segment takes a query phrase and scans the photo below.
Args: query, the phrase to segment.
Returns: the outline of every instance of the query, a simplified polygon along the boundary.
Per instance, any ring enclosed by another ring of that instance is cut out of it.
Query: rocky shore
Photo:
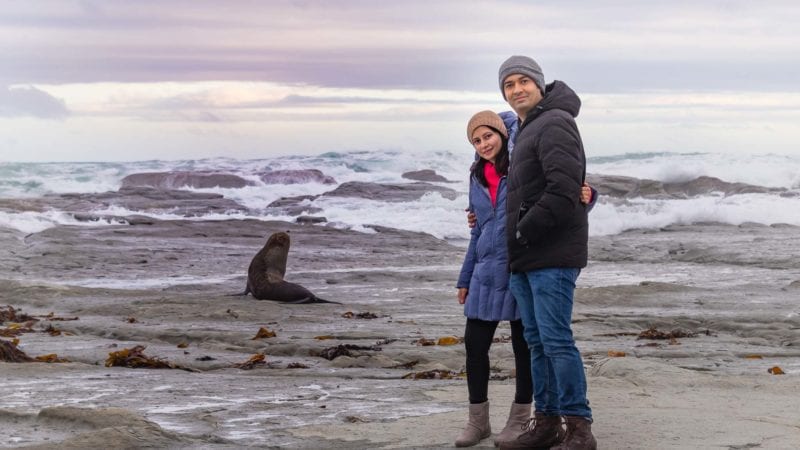
[[[0,426],[10,434],[3,446],[36,445],[79,449],[107,439],[120,439],[121,447],[165,446],[190,448],[243,446],[311,448],[448,447],[462,424],[466,391],[463,376],[463,318],[452,288],[464,249],[424,234],[376,227],[371,234],[283,222],[152,220],[148,224],[98,227],[60,226],[27,236],[11,230],[0,230],[3,252],[0,256],[0,306],[37,318],[28,332],[17,334],[18,348],[32,357],[53,354],[70,362],[0,363],[4,383],[0,389]],[[800,319],[795,300],[800,288],[796,227],[730,226],[708,224],[631,232],[592,240],[593,260],[580,279],[574,320],[578,342],[585,358],[598,437],[606,448],[694,448],[752,446],[786,448],[799,437],[798,415],[790,394],[800,387]],[[248,261],[274,231],[289,231],[293,241],[287,278],[344,305],[286,305],[230,295],[243,291]],[[500,327],[493,350],[493,422],[499,431],[513,390],[513,360],[506,325]],[[145,354],[181,367],[174,369],[139,369],[104,366],[110,353],[143,345]],[[639,335],[650,328],[668,333],[678,329],[686,333],[660,339],[639,339]],[[248,371],[237,367],[259,353],[266,357]],[[767,372],[776,365],[787,373],[778,377]],[[255,338],[262,327],[276,336]],[[15,328],[8,320],[1,329]]]
[[[0,427],[6,436],[0,447],[61,448],[150,448],[448,448],[466,418],[462,311],[455,299],[454,284],[463,256],[465,242],[450,242],[425,234],[369,224],[357,232],[322,222],[316,225],[248,218],[254,211],[217,193],[181,191],[182,183],[216,182],[202,173],[180,178],[174,173],[144,176],[113,192],[51,195],[37,198],[0,199],[0,211],[69,214],[73,221],[30,233],[0,227],[0,355],[19,350],[30,362],[0,362]],[[800,387],[800,242],[796,225],[695,223],[591,237],[589,265],[579,279],[573,320],[577,341],[584,357],[595,420],[594,429],[602,448],[625,449],[747,448],[790,449],[800,442],[800,421],[793,395]],[[340,304],[288,305],[234,295],[244,291],[247,266],[271,233],[288,230],[292,240],[286,278]],[[433,181],[398,184],[347,182],[320,195],[287,197],[265,207],[295,216],[313,213],[314,198],[358,197],[392,203],[412,201],[432,192],[445,197],[457,194],[428,171],[406,177]],[[601,176],[590,181],[611,202],[626,202],[630,197],[675,198],[691,196],[696,186],[731,196],[759,187],[699,179],[679,185]],[[491,419],[496,432],[502,428],[513,393],[514,375],[508,324],[500,324],[492,350]],[[276,179],[325,176],[322,172],[274,172]],[[248,179],[224,179],[237,185]]]

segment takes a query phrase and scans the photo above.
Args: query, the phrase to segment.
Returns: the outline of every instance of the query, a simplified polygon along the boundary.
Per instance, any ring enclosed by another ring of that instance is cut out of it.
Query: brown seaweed
[[[463,338],[459,338],[454,336],[447,336],[443,337],[440,337],[437,341],[437,345],[442,346],[448,346],[455,345],[461,343],[463,343]]]
[[[410,369],[417,365],[419,362],[419,360],[413,360],[406,363],[404,363],[389,367],[389,368],[396,369],[402,368],[403,369]]]
[[[658,330],[654,327],[652,327],[644,331],[639,334],[637,339],[667,340],[673,340],[679,338],[687,338],[696,337],[698,334],[690,332],[676,329],[669,332],[665,332]]]
[[[65,358],[60,358],[57,354],[53,353],[54,354],[49,354],[37,356],[34,359],[39,362],[52,363],[62,363],[71,362]]]
[[[17,322],[39,321],[35,317],[25,314],[20,313],[14,308],[10,305],[6,305],[6,307],[0,309],[0,323],[9,322]]]
[[[462,378],[466,376],[465,372],[456,372],[448,370],[440,369],[431,370],[422,372],[414,372],[404,375],[401,379],[411,379],[418,380],[423,379],[427,380],[450,379]]]
[[[70,334],[63,332],[52,325],[54,324],[49,324],[44,330],[44,332],[49,334],[51,336],[60,336],[63,334]]]
[[[412,342],[413,343],[418,346],[431,346],[436,345],[436,341],[433,340],[433,339],[421,338],[417,340]]]
[[[61,317],[57,316],[52,312],[50,312],[50,313],[44,316],[37,316],[40,318],[44,320],[51,321],[72,321],[79,320],[79,317]]]
[[[34,332],[33,326],[36,321],[35,319],[22,323],[18,323],[12,322],[5,328],[0,330],[0,337],[15,337],[21,334],[26,333],[30,333]]]
[[[269,338],[276,337],[276,333],[264,327],[260,327],[257,333],[251,340],[255,340],[265,338]]]
[[[296,362],[292,362],[294,363],[289,363],[286,368],[289,369],[305,369],[310,367],[302,363]]]
[[[785,373],[779,366],[775,366],[768,369],[767,372],[773,375],[784,375]]]
[[[24,362],[31,362],[35,360],[30,357],[21,350],[17,348],[16,342],[0,340],[0,361],[17,363]]]
[[[328,360],[332,360],[340,356],[347,356],[351,357],[356,356],[350,351],[355,350],[382,351],[381,347],[376,345],[374,346],[363,346],[351,344],[341,344],[337,346],[326,348],[318,352],[313,351],[311,352],[312,356],[318,356]]]
[[[493,381],[504,381],[509,379],[512,378],[511,375],[499,374],[492,374],[489,379]]]
[[[369,312],[355,313],[348,311],[340,315],[344,318],[353,319],[351,318],[362,319],[376,319],[380,317],[376,314]]]
[[[105,367],[151,368],[149,369],[174,369],[191,370],[186,368],[169,362],[160,358],[147,356],[143,352],[147,347],[142,345],[138,345],[132,348],[125,349],[114,352],[110,352],[108,357],[105,362]]]
[[[233,367],[238,368],[242,370],[250,370],[254,368],[258,365],[262,365],[266,364],[266,355],[259,353],[257,353],[250,358],[246,361],[242,363],[234,364]]]

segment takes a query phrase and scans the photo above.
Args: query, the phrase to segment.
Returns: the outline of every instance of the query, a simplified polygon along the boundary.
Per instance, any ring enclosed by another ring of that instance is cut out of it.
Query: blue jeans
[[[591,419],[592,415],[586,395],[587,387],[583,364],[580,354],[575,344],[571,328],[571,320],[575,283],[580,273],[580,269],[566,268],[546,268],[531,271],[511,274],[510,287],[519,307],[524,328],[524,336],[530,350],[535,410],[547,415],[581,416]]]

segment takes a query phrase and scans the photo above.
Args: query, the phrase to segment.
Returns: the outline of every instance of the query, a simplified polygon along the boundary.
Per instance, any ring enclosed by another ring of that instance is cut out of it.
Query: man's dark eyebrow
[[[522,74],[520,74],[520,78],[517,79],[520,80],[524,79],[528,80],[532,80],[531,79],[529,76]],[[510,80],[506,81],[505,80],[503,84],[504,86],[506,85],[513,82]]]

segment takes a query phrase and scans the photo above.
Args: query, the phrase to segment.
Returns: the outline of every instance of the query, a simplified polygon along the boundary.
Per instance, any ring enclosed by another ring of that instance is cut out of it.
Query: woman
[[[516,439],[523,431],[523,425],[529,420],[532,400],[532,386],[530,356],[523,334],[523,327],[516,303],[509,289],[508,261],[505,232],[506,214],[506,176],[509,164],[508,133],[502,117],[491,111],[481,111],[471,118],[467,127],[467,136],[478,157],[471,169],[469,197],[469,205],[477,220],[471,232],[471,237],[457,285],[458,302],[464,305],[464,313],[467,319],[464,337],[466,352],[466,370],[470,404],[468,423],[455,442],[456,447],[472,446],[492,434],[489,419],[488,384],[490,367],[488,353],[499,321],[510,320],[512,347],[514,352],[516,372],[516,392],[505,427],[495,439],[495,445]],[[586,185],[581,192],[581,202],[589,203],[593,191]]]

